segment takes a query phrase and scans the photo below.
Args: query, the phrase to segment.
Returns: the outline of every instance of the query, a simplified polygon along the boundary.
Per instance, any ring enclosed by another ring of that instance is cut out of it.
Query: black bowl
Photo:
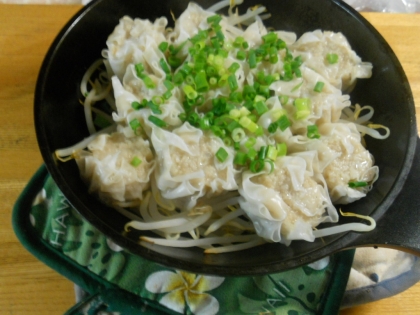
[[[272,17],[265,23],[277,29],[296,32],[298,36],[307,31],[318,29],[342,32],[348,39],[352,47],[362,59],[373,63],[373,75],[371,79],[359,81],[351,95],[352,103],[369,104],[375,107],[375,122],[388,126],[392,135],[386,140],[367,139],[368,148],[373,154],[380,169],[380,177],[367,197],[344,208],[346,210],[372,216],[378,221],[378,226],[374,231],[364,234],[350,232],[323,238],[312,242],[294,241],[289,247],[279,244],[269,244],[238,252],[214,255],[205,255],[197,248],[178,249],[156,246],[144,247],[138,244],[136,235],[123,233],[127,219],[116,211],[105,206],[89,193],[81,179],[75,162],[59,163],[54,156],[54,151],[77,143],[89,134],[84,122],[83,108],[78,104],[81,97],[79,85],[84,73],[94,60],[99,59],[108,36],[124,15],[152,19],[166,15],[171,22],[171,10],[177,17],[185,8],[188,1],[168,0],[142,1],[138,0],[97,0],[82,9],[62,30],[52,45],[41,68],[36,89],[35,102],[35,121],[37,137],[42,155],[49,172],[70,203],[90,222],[119,245],[147,259],[172,267],[199,273],[230,275],[248,275],[269,273],[284,270],[308,263],[340,250],[356,246],[379,245],[401,248],[408,251],[418,252],[420,235],[417,229],[419,217],[414,212],[418,206],[418,196],[411,190],[403,189],[415,155],[418,170],[419,155],[416,151],[417,135],[414,104],[408,81],[399,62],[389,46],[376,30],[357,12],[340,0],[263,0],[258,2],[266,6]],[[257,2],[245,0],[239,9],[243,11]],[[205,8],[211,5],[214,1],[200,0],[196,2]],[[398,211],[407,211],[414,208],[411,214],[399,215]],[[409,216],[407,220],[401,222],[403,216]]]

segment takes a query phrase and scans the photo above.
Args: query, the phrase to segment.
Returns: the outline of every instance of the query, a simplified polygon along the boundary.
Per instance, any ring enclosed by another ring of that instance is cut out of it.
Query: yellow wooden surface
[[[12,208],[19,194],[32,175],[43,162],[38,149],[34,130],[33,115],[33,96],[37,77],[42,61],[49,46],[61,28],[80,7],[76,6],[25,6],[0,4],[0,174],[0,314],[62,314],[74,304],[73,284],[68,280],[40,262],[24,249],[15,236],[11,224]],[[372,22],[388,41],[398,56],[407,74],[416,100],[417,122],[419,126],[420,108],[420,15],[368,13],[364,15]],[[343,311],[341,315],[370,314],[420,314],[420,283],[405,292],[390,298]]]

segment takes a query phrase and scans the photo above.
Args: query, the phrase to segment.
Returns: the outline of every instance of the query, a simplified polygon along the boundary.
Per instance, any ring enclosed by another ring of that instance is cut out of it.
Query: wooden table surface
[[[0,123],[0,282],[0,314],[62,314],[72,306],[75,301],[72,283],[40,262],[24,249],[17,239],[12,229],[11,222],[12,208],[18,196],[30,178],[42,163],[42,159],[38,150],[33,121],[33,97],[37,77],[42,61],[49,46],[61,28],[81,6],[72,6],[12,5],[0,4]],[[366,18],[377,28],[388,41],[399,58],[409,79],[416,103],[417,125],[420,126],[420,15],[365,13]],[[420,282],[406,291],[390,298],[342,311],[341,315],[370,314],[420,314]]]

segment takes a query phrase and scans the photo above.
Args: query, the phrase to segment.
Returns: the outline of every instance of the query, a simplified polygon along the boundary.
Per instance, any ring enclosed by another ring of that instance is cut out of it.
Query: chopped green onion
[[[253,86],[247,85],[245,85],[243,89],[243,97],[245,100],[249,100],[254,101],[255,98],[257,94],[256,91]]]
[[[241,50],[238,50],[236,57],[237,59],[242,61],[246,59],[246,55],[245,51]]]
[[[131,165],[135,167],[139,166],[142,162],[142,161],[139,157],[135,156],[134,156],[130,163]]]
[[[136,73],[139,78],[141,77],[144,70],[144,65],[141,63],[139,63],[135,65],[135,69]]]
[[[212,76],[209,80],[209,84],[212,86],[213,86],[217,85],[218,81],[217,78],[213,77]]]
[[[315,92],[321,92],[324,86],[324,82],[320,81],[318,81],[315,86],[314,89]]]
[[[232,72],[230,73],[235,73],[240,67],[239,63],[235,62],[234,61],[228,69],[228,71]]]
[[[171,71],[168,64],[166,62],[162,57],[159,62],[160,65],[163,71],[167,74],[169,74]]]
[[[168,64],[173,68],[177,68],[182,64],[182,60],[179,58],[175,56],[172,56],[172,55],[168,57]]]
[[[225,130],[221,128],[218,126],[213,125],[213,126],[210,127],[211,130],[217,137],[224,138],[226,134]]]
[[[270,47],[269,52],[269,62],[272,64],[276,64],[278,61],[279,60],[278,55],[277,49],[274,47]]]
[[[195,85],[195,81],[192,75],[188,74],[189,75],[186,75],[185,79],[185,83],[187,83],[189,85]]]
[[[246,153],[242,152],[237,152],[234,158],[234,164],[240,165],[242,166],[246,164],[248,159],[248,157]]]
[[[276,33],[272,32],[271,32],[263,36],[262,37],[262,41],[263,39],[264,43],[268,44],[272,44],[276,42],[278,38]]]
[[[223,140],[224,145],[227,146],[231,146],[233,142],[232,138],[228,137],[224,137]]]
[[[270,124],[267,129],[269,133],[275,133],[278,127],[278,126],[277,122],[274,122],[270,123]]]
[[[214,26],[218,24],[219,24],[222,19],[222,17],[221,16],[216,14],[216,15],[211,16],[207,18],[207,22],[208,24],[212,24]]]
[[[276,43],[275,44],[275,45],[278,50],[283,49],[287,47],[286,43],[281,39],[277,39]]]
[[[157,126],[162,128],[167,126],[166,122],[155,116],[151,115],[148,118],[148,120]]]
[[[368,186],[368,183],[364,181],[356,181],[354,182],[349,182],[348,184],[350,188],[355,188],[364,187]]]
[[[278,157],[281,156],[285,156],[287,153],[287,145],[284,143],[278,143],[276,146],[277,151],[277,155]]]
[[[263,135],[264,133],[264,131],[262,127],[261,126],[257,126],[257,128],[255,132],[255,136],[256,136],[258,137]]]
[[[257,63],[257,59],[255,50],[251,49],[249,52],[248,59],[248,63],[251,69],[256,68]]]
[[[244,145],[245,145],[246,148],[250,148],[254,146],[256,142],[256,138],[255,137],[251,137],[247,139]]]
[[[276,148],[272,145],[269,145],[268,148],[266,156],[267,158],[273,161],[275,161],[277,157],[278,152]]]
[[[317,125],[311,125],[307,126],[307,137],[310,139],[316,139],[320,138],[320,136]]]
[[[178,72],[176,73],[175,74],[173,78],[173,83],[174,81],[175,85],[179,85],[183,83],[184,79],[183,75],[181,74],[183,73]]]
[[[135,101],[131,103],[131,107],[135,110],[140,110],[138,109],[144,108],[144,105],[139,102]]]
[[[167,90],[169,91],[167,91],[162,95],[165,100],[168,100],[172,95],[171,91]]]
[[[163,83],[165,87],[166,87],[168,91],[172,91],[175,86],[174,85],[171,81],[167,80],[164,80]]]
[[[159,107],[155,102],[151,101],[150,101],[145,105],[151,109],[154,114],[162,114],[162,112]]]
[[[136,118],[135,118],[129,122],[129,124],[132,130],[136,131],[140,126],[141,128],[141,124],[140,121]]]
[[[236,91],[234,90],[238,89],[238,85],[236,77],[234,74],[230,74],[232,75],[229,75],[227,80],[231,91]]]
[[[260,101],[256,103],[255,106],[254,106],[257,113],[257,114],[261,116],[263,114],[268,111],[268,107],[267,106],[264,102]]]
[[[184,122],[187,120],[187,114],[185,113],[180,113],[178,116],[179,119]]]
[[[258,129],[258,125],[251,120],[246,116],[244,116],[240,118],[239,123],[240,125],[248,130],[253,133]]]
[[[141,78],[148,89],[154,89],[156,86],[152,79],[148,76],[144,74],[141,77]]]
[[[158,105],[158,106],[162,104],[164,100],[162,96],[156,95],[152,97],[152,102],[157,105]]]
[[[229,100],[234,101],[232,102],[242,103],[243,99],[242,94],[242,92],[238,91],[233,91],[235,92],[231,92],[229,96]]]
[[[165,52],[167,49],[169,45],[168,42],[164,42],[166,41],[162,42],[161,42],[158,47],[160,51]]]
[[[199,93],[205,92],[209,90],[209,86],[206,75],[206,72],[202,70],[197,73],[194,80],[197,92],[201,92]]]
[[[222,147],[220,147],[216,153],[215,155],[217,159],[221,162],[223,162],[227,159],[228,155],[228,152]]]
[[[196,90],[190,85],[185,85],[183,88],[183,90],[186,95],[188,99],[195,99],[197,96],[198,95]]]
[[[296,100],[295,98],[294,104],[296,108],[295,118],[299,120],[301,119],[305,119],[310,114],[309,103],[309,99],[307,98],[297,98]]]
[[[339,56],[337,54],[333,53],[330,53],[326,55],[326,59],[329,64],[334,64],[338,62]]]
[[[230,122],[226,127],[227,131],[228,130],[231,134],[233,130],[237,128],[240,128],[240,126],[238,122],[234,120]]]
[[[246,135],[244,130],[242,128],[238,127],[238,128],[233,129],[231,133],[231,138],[232,136],[233,141],[238,142],[245,138]]]
[[[249,149],[247,155],[250,160],[254,160],[255,158],[258,154],[258,152],[252,147],[250,148]]]
[[[262,171],[264,168],[265,163],[264,160],[260,159],[256,159],[258,160],[253,160],[250,164],[250,171],[254,173],[258,173]]]
[[[268,146],[261,146],[261,147],[258,153],[258,158],[262,160],[264,160],[266,157],[268,149]]]
[[[287,116],[288,115],[283,115],[277,120],[277,124],[279,128],[281,131],[285,131],[287,128],[291,126],[291,123]]]

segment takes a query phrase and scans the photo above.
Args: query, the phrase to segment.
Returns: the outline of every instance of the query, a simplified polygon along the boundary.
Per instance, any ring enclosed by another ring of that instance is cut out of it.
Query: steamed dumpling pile
[[[372,64],[361,61],[342,34],[317,30],[306,33],[298,39],[294,33],[281,31],[269,32],[257,15],[251,24],[248,17],[242,21],[240,16],[221,17],[190,2],[187,9],[175,22],[174,28],[168,28],[167,18],[161,18],[151,21],[124,17],[107,40],[107,48],[103,53],[112,84],[116,106],[112,116],[117,126],[115,134],[98,136],[78,158],[80,170],[91,191],[111,205],[142,200],[153,182],[163,199],[178,207],[177,213],[189,213],[198,205],[213,204],[220,196],[235,193],[236,206],[228,211],[241,210],[251,220],[258,235],[265,240],[287,244],[294,240],[314,241],[313,231],[321,222],[337,222],[338,214],[333,204],[352,202],[365,196],[378,175],[372,156],[363,146],[354,122],[342,119],[342,110],[351,107],[349,92],[358,79],[371,77]],[[244,29],[231,25],[243,22],[248,27]],[[351,182],[362,182],[367,184],[350,187]],[[142,162],[133,164],[134,156]]]

